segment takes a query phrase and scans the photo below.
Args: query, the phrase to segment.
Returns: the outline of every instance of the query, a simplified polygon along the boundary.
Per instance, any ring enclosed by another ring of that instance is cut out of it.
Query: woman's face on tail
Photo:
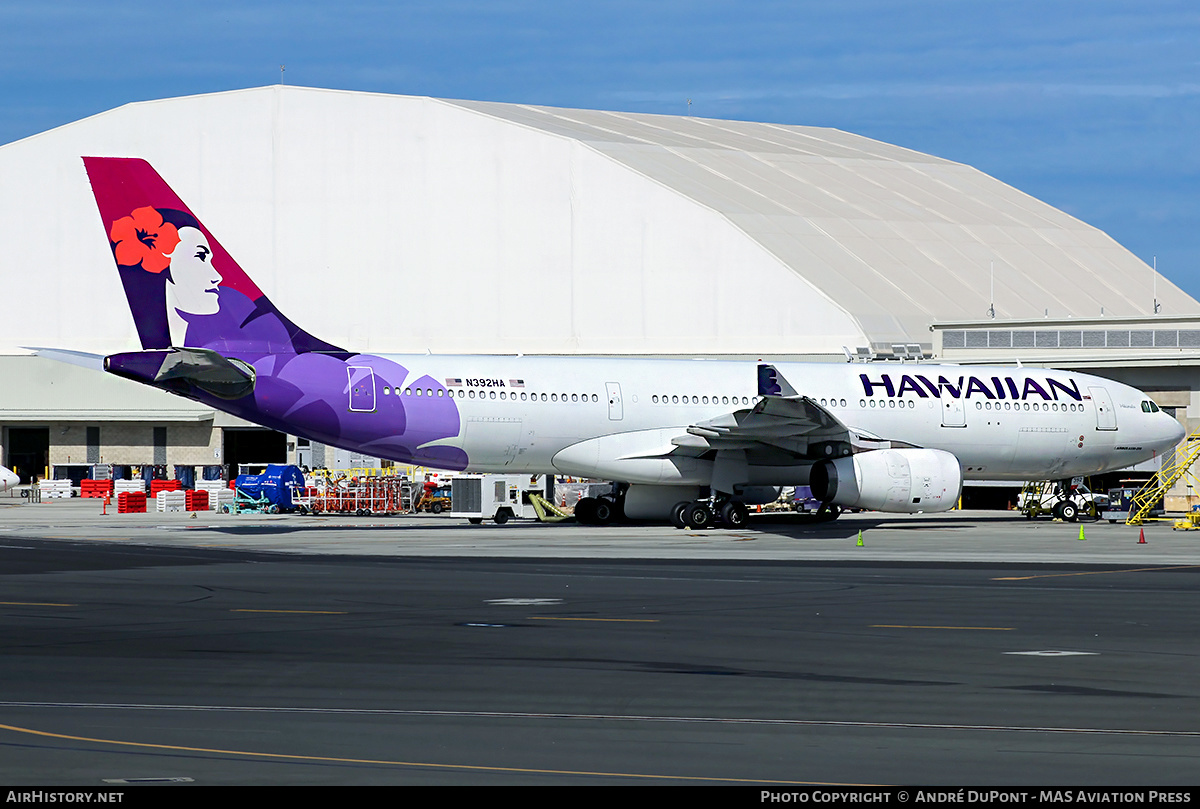
[[[195,314],[215,314],[219,306],[217,288],[223,278],[212,264],[212,251],[204,234],[196,228],[184,227],[178,230],[180,241],[171,255],[170,274],[174,289],[174,306],[180,311]]]

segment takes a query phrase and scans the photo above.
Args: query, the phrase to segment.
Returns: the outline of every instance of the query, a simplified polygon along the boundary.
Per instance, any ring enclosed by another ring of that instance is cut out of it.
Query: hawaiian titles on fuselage
[[[1091,397],[1081,393],[1077,382],[1073,378],[1065,382],[1047,376],[1042,383],[1032,377],[993,376],[984,378],[964,375],[949,378],[940,375],[934,380],[922,374],[901,374],[898,380],[886,372],[874,378],[863,372],[859,375],[866,397],[881,395],[894,398],[912,394],[921,398],[941,398],[944,392],[947,397],[967,399],[974,397],[984,397],[991,400],[1023,400],[1036,397],[1046,401],[1058,401],[1060,397],[1080,401]]]

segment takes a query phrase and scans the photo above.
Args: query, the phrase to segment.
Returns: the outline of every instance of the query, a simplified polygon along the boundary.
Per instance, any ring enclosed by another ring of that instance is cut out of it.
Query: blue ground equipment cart
[[[298,466],[270,464],[260,475],[242,475],[237,477],[235,483],[235,501],[229,510],[233,513],[253,512],[279,513],[294,509],[292,497],[295,490],[303,488],[305,484],[303,475]]]

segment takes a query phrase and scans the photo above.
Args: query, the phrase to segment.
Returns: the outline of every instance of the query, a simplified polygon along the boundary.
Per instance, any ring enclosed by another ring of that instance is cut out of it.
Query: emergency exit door
[[[621,420],[623,417],[623,408],[621,392],[619,383],[609,382],[606,385],[606,391],[608,399],[609,415],[609,420]]]
[[[356,412],[372,412],[376,409],[375,394],[375,381],[372,367],[362,366],[348,366],[349,390],[349,410]]]

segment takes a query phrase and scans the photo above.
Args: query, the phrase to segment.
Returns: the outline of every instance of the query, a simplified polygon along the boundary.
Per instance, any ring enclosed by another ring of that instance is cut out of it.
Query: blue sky
[[[132,101],[267,85],[283,80],[291,84],[404,94],[675,114],[704,116],[835,127],[972,165],[1109,233],[1192,295],[1200,296],[1200,3],[1177,1],[942,0],[805,2],[681,2],[674,0],[559,2],[516,0],[211,2],[186,7],[165,3],[5,0],[0,12],[0,143],[10,142]]]

